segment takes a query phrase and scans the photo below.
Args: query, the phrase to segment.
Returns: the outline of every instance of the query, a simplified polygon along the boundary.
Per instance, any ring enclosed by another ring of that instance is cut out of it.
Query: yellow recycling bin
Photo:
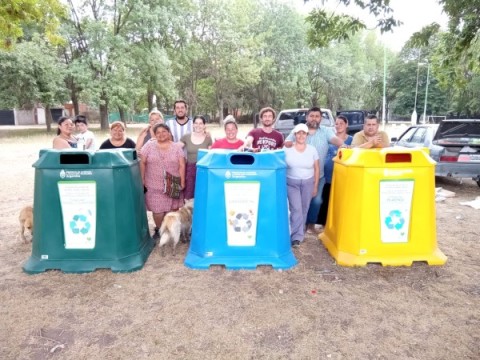
[[[409,266],[416,261],[426,262],[430,265],[443,265],[447,258],[437,247],[436,236],[435,191],[435,162],[429,157],[427,149],[386,148],[382,149],[356,149],[340,149],[334,160],[334,171],[327,220],[324,232],[318,237],[338,264],[348,266],[363,266],[369,263],[380,263],[384,266]]]

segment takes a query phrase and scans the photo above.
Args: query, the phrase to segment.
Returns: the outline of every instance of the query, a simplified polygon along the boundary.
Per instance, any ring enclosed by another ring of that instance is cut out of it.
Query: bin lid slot
[[[60,164],[89,164],[90,162],[90,157],[85,153],[76,153],[74,154],[60,154]]]
[[[234,165],[251,165],[254,163],[255,159],[252,155],[248,154],[235,154],[230,157],[230,162]]]
[[[409,153],[390,153],[386,154],[386,163],[411,163],[412,159],[411,158],[411,154]]]

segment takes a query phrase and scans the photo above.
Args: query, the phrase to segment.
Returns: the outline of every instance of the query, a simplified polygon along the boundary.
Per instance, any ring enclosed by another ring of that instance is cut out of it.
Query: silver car
[[[424,147],[429,148],[432,159],[436,161],[435,176],[447,176],[461,178],[472,178],[480,187],[480,120],[466,119],[457,119],[455,120],[443,120],[439,124],[431,125],[417,125],[409,127],[398,139],[393,138],[392,143],[396,146],[409,147]]]

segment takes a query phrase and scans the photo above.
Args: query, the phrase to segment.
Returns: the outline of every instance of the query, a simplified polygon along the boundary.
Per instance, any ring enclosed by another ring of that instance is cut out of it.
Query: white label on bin
[[[380,183],[380,213],[381,241],[384,243],[404,243],[408,242],[409,236],[409,226],[411,214],[414,180],[382,180]]]
[[[95,249],[96,227],[96,181],[59,181],[58,185],[62,214],[64,231],[65,249]]]
[[[227,244],[230,246],[254,246],[256,243],[256,234],[260,186],[260,182],[256,181],[231,182],[227,181],[224,183],[227,229]]]

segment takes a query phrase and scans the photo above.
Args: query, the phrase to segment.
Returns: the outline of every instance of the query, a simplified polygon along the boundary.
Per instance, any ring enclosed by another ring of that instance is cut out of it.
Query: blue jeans
[[[323,188],[325,184],[325,177],[323,177],[319,179],[319,181],[317,195],[311,200],[310,205],[307,216],[307,220],[306,223],[309,224],[316,224],[318,216],[319,211],[322,203],[322,198]]]

